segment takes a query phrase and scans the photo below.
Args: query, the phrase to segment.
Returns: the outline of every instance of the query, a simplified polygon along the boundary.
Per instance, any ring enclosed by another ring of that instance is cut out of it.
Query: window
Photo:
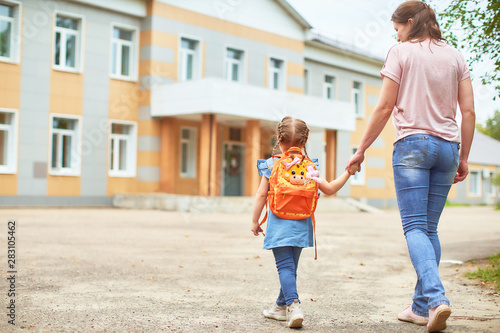
[[[181,38],[180,59],[180,80],[185,81],[199,78],[199,46],[200,42],[196,40],[185,38]]]
[[[137,57],[136,55],[137,51],[136,43],[137,29],[133,27],[129,27],[114,25],[113,24],[112,29],[111,72],[111,76],[114,78],[129,80],[135,80],[137,71],[136,67]]]
[[[4,110],[0,109],[0,173],[15,173],[17,168],[17,111]]]
[[[495,174],[492,172],[490,172],[489,175],[489,195],[492,196],[496,196],[496,185],[494,183]]]
[[[355,81],[353,82],[352,93],[352,102],[354,103],[355,109],[355,115],[359,118],[363,116],[363,111],[362,90],[362,83]]]
[[[18,61],[18,49],[20,37],[19,34],[19,3],[9,1],[5,2],[3,0],[0,4],[0,61],[13,62]]]
[[[469,183],[469,195],[474,196],[481,196],[481,175],[479,171],[472,171],[470,172]]]
[[[225,65],[225,69],[226,79],[230,81],[241,82],[243,81],[244,65],[244,53],[243,51],[230,48],[226,48]]]
[[[55,31],[54,62],[54,68],[67,71],[80,71],[81,51],[81,44],[82,18],[57,14],[54,31]]]
[[[350,177],[350,181],[352,185],[364,185],[365,183],[365,173],[366,165],[364,169],[363,166],[360,172],[356,172],[355,175],[354,175]],[[357,147],[353,147],[352,150],[352,155],[354,155],[356,153],[358,148]]]
[[[80,123],[79,118],[71,118],[55,116],[52,117],[51,138],[51,161],[49,173],[57,175],[79,175],[80,171]]]
[[[309,75],[309,71],[310,70],[306,69],[304,71],[304,93],[305,95],[309,95],[310,88],[309,87],[309,81],[310,83]]]
[[[128,122],[118,122],[112,121],[110,128],[110,162],[109,175],[117,177],[135,177],[136,173],[136,124]]]
[[[239,128],[235,128],[231,127],[230,129],[229,127],[229,140],[231,141],[235,141],[240,142],[242,138],[242,130]]]
[[[181,174],[180,172],[181,177],[194,178],[196,174],[196,141],[197,137],[196,128],[183,127],[181,130]]]
[[[284,75],[284,61],[282,60],[277,59],[273,58],[270,58],[269,75],[269,87],[272,89],[278,90],[282,90],[285,88]]]
[[[324,98],[332,100],[336,100],[336,81],[335,77],[329,75],[325,75],[324,79],[323,90],[323,94]]]

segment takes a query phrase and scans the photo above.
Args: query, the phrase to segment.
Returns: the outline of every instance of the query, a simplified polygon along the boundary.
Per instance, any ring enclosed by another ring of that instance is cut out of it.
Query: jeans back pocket
[[[406,166],[415,166],[423,162],[424,162],[426,156],[428,143],[428,136],[410,136],[403,139],[402,138],[401,147],[400,162]]]

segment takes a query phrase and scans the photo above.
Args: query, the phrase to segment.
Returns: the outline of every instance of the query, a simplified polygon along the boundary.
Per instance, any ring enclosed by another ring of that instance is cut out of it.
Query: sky
[[[322,34],[362,50],[376,57],[384,59],[390,47],[396,44],[396,33],[390,20],[392,13],[403,0],[356,0],[352,1],[340,0],[287,0],[313,28]],[[472,78],[475,99],[476,119],[477,123],[484,123],[488,117],[492,116],[495,110],[500,110],[500,98],[493,102],[495,91],[492,86],[483,86],[479,79],[480,73],[485,72],[491,69],[491,65],[485,63],[481,65],[475,65]],[[431,1],[429,5],[438,11],[443,9],[432,6],[437,1]],[[469,58],[468,54],[464,53],[465,59]],[[440,4],[447,3],[440,0]]]

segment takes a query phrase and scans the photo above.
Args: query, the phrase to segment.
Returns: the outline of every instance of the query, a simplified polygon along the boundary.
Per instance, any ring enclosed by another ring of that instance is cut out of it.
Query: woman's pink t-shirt
[[[421,42],[407,42],[396,45],[389,50],[384,66],[381,72],[382,77],[387,77],[399,84],[398,96],[393,113],[393,121],[396,131],[396,141],[412,134],[425,133],[443,138],[449,141],[460,142],[460,136],[458,126],[455,119],[457,107],[458,93],[458,83],[470,76],[468,68],[464,58],[459,51],[443,42],[434,43],[429,40]]]

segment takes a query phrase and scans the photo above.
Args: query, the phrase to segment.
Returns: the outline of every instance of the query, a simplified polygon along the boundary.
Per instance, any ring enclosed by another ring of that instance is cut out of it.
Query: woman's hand
[[[465,179],[469,172],[468,169],[468,164],[466,160],[460,160],[459,163],[458,169],[454,179],[453,184],[463,181]]]
[[[349,172],[351,175],[351,167],[356,164],[358,164],[357,171],[360,172],[361,170],[361,165],[364,160],[364,153],[362,153],[358,150],[351,158],[348,162],[347,167],[346,165],[345,171]]]

